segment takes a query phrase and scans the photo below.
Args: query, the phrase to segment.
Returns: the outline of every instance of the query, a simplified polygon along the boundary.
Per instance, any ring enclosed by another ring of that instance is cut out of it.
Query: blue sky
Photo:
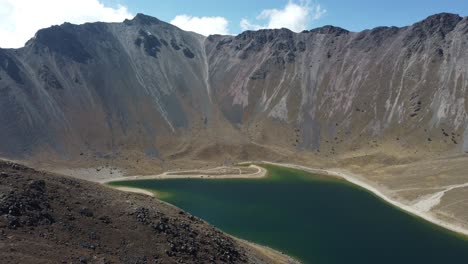
[[[380,26],[403,26],[412,24],[432,14],[443,12],[449,12],[468,16],[468,0],[361,0],[317,0],[310,3],[319,5],[327,11],[320,19],[309,21],[307,25],[309,29],[324,25],[332,25],[339,26],[352,31],[359,31]],[[205,0],[190,1],[184,0],[156,1],[140,0],[108,0],[108,2],[119,3],[126,5],[132,13],[143,13],[157,17],[162,20],[170,22],[176,15],[183,14],[200,17],[222,16],[229,21],[229,32],[235,34],[241,32],[240,22],[242,18],[247,18],[252,20],[265,9],[283,9],[289,0],[270,0],[266,1],[244,0],[227,1]]]
[[[99,21],[108,22],[120,22],[139,13],[148,14],[175,25],[185,30],[194,31],[204,35],[215,34],[236,34],[248,29],[254,30],[262,28],[277,28],[286,27],[296,32],[325,25],[332,25],[339,26],[352,31],[359,31],[380,26],[403,26],[410,25],[435,13],[446,12],[456,13],[464,16],[468,16],[468,0],[323,0],[177,0],[0,0],[0,48],[19,48],[40,29],[68,22],[76,24]]]

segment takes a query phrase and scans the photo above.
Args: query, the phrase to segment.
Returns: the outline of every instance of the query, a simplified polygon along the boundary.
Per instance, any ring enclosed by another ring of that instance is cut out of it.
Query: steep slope
[[[388,197],[410,206],[425,205],[423,209],[446,221],[453,222],[468,230],[466,163],[468,159],[468,52],[468,18],[442,12],[407,27],[381,27],[358,32],[327,26],[298,33],[285,29],[246,31],[237,36],[204,36],[185,31],[152,17],[140,14],[122,23],[93,23],[81,25],[64,24],[41,30],[22,49],[0,49],[0,157],[22,160],[41,168],[73,167],[86,168],[79,176],[96,181],[95,173],[103,172],[103,177],[114,177],[114,166],[123,169],[125,174],[152,174],[169,169],[190,168],[233,163],[242,160],[264,160],[297,163],[313,167],[340,168],[358,174]]]
[[[162,160],[186,151],[195,141],[199,145],[247,144],[253,142],[298,150],[317,151],[328,156],[386,143],[399,144],[406,148],[421,148],[428,152],[454,150],[458,153],[468,150],[466,110],[467,44],[468,20],[452,14],[438,14],[405,28],[383,27],[356,33],[329,26],[295,34],[287,29],[248,31],[236,36],[211,36],[207,38],[175,27],[151,17],[140,14],[133,19],[120,23],[65,24],[41,30],[23,48],[16,50],[0,50],[1,104],[0,155],[8,157],[41,157],[55,155],[53,159],[77,159],[81,153],[90,158],[120,157],[135,152],[144,157]]]
[[[274,136],[270,143],[281,138],[285,146],[292,144],[304,149],[325,150],[332,155],[338,150],[348,150],[361,147],[373,139],[385,140],[406,139],[414,145],[425,145],[428,140],[447,143],[442,147],[466,150],[464,133],[467,122],[465,99],[467,95],[467,40],[468,20],[452,14],[438,14],[406,28],[383,27],[356,33],[329,26],[296,34],[286,29],[245,32],[237,36],[210,36],[207,41],[207,52],[209,57],[211,86],[222,111],[229,121],[251,128],[275,119],[274,127],[281,123],[286,125],[289,138]],[[263,125],[264,129],[252,135],[254,140],[260,140],[271,132],[271,126]],[[298,142],[294,140],[296,133]]]
[[[0,256],[3,263],[181,263],[273,263],[271,257],[265,256],[256,248],[252,248],[245,243],[237,241],[199,219],[169,205],[147,196],[125,193],[87,182],[37,171],[17,164],[0,161],[0,245],[2,249]],[[275,260],[279,263],[286,257],[280,256]]]
[[[65,157],[88,151],[101,155],[110,153],[115,154],[121,150],[136,148],[153,157],[159,156],[157,145],[168,137],[174,137],[183,129],[187,130],[191,124],[200,123],[212,113],[205,83],[206,65],[203,60],[203,36],[187,33],[154,18],[138,15],[133,20],[115,24],[95,23],[78,26],[66,24],[42,30],[20,50],[1,50],[2,71],[0,120],[3,125],[1,131],[2,144],[1,151],[4,155],[22,155],[43,149]]]

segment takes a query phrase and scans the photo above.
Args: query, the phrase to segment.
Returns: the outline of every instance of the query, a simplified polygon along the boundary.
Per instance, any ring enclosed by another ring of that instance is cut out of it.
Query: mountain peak
[[[158,24],[162,22],[158,19],[154,17],[147,15],[146,15],[142,13],[138,13],[132,20],[125,20],[124,23],[129,24],[137,23],[143,25],[147,25]]]
[[[346,34],[350,32],[349,31],[340,27],[338,27],[330,25],[325,25],[325,26],[313,29],[309,31],[303,31],[304,33],[307,32],[313,33],[328,34],[336,34],[337,36],[342,34]]]
[[[449,13],[440,13],[436,14],[429,16],[425,19],[423,21],[445,22],[448,21],[458,21],[462,20],[462,17],[457,14]]]
[[[27,42],[25,46],[46,47],[51,51],[61,54],[74,60],[81,63],[85,62],[92,57],[85,49],[76,33],[75,34],[76,29],[80,27],[69,23],[65,23],[59,26],[55,25],[48,28],[42,29],[37,32],[34,37]]]
[[[430,16],[414,25],[419,26],[429,31],[434,31],[435,29],[439,29],[446,33],[447,32],[453,30],[456,26],[463,18],[456,14],[448,13],[438,13],[440,14],[435,14]]]

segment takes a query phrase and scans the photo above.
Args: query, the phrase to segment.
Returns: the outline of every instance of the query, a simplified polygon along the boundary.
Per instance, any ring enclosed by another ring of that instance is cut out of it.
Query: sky
[[[138,13],[143,13],[173,24],[185,30],[193,31],[204,35],[217,34],[238,34],[245,30],[255,30],[265,28],[280,28],[285,27],[297,32],[326,25],[334,25],[353,31],[359,31],[380,26],[403,26],[410,25],[435,13],[448,12],[468,16],[468,0],[312,0],[171,0],[0,0],[0,48],[15,48],[22,47],[39,29],[68,22],[79,24],[98,21],[111,22],[120,22],[127,18],[131,18]]]

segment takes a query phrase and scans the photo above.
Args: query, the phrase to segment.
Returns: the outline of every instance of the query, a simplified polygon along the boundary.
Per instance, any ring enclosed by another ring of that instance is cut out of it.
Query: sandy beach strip
[[[144,189],[128,187],[114,187],[112,186],[111,188],[126,192],[137,193],[146,195],[150,196],[155,197],[155,194],[152,192]]]
[[[253,173],[243,174],[221,174],[217,175],[211,174],[213,171],[225,168],[226,167],[220,167],[207,170],[195,170],[173,171],[168,171],[161,174],[155,175],[141,175],[127,176],[115,178],[101,180],[100,183],[106,183],[118,181],[146,180],[147,179],[187,179],[191,178],[206,179],[256,179],[265,177],[267,174],[267,170],[257,165],[252,164],[248,167],[257,169],[257,171]],[[189,172],[197,172],[193,174],[185,174]],[[205,172],[210,172],[210,174],[202,173]]]

